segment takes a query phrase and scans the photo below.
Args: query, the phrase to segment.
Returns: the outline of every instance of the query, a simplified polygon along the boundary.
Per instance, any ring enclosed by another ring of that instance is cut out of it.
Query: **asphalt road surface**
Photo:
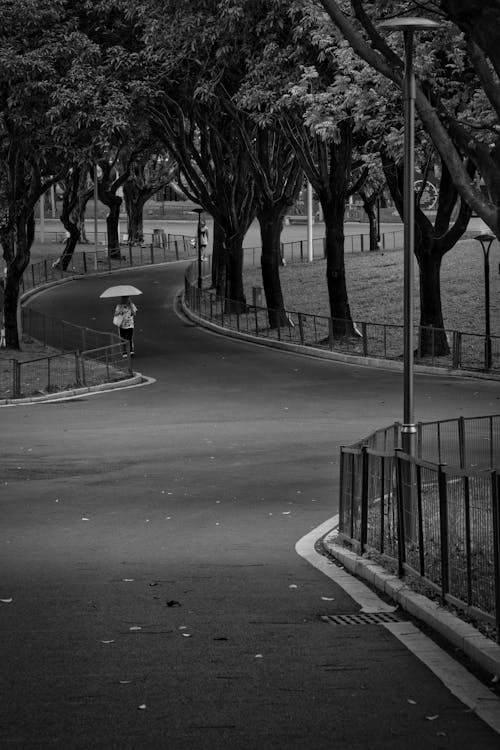
[[[360,608],[342,589],[296,553],[295,542],[337,512],[338,448],[401,416],[401,375],[280,352],[211,334],[178,317],[172,304],[186,266],[176,264],[69,283],[38,295],[31,303],[39,309],[94,328],[111,331],[112,303],[98,299],[104,287],[126,280],[145,291],[138,303],[135,368],[156,381],[149,385],[59,402],[1,408],[0,600],[0,744],[1,748],[124,749],[357,749],[499,748],[499,736],[444,687],[441,681],[382,626],[328,625],[321,615],[354,613]],[[416,415],[419,420],[495,413],[499,411],[498,384],[485,381],[416,377]]]

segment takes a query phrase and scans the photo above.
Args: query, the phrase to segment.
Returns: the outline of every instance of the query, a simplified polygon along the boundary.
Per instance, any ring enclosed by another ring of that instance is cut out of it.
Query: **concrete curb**
[[[141,373],[134,373],[133,377],[117,381],[103,383],[97,385],[77,388],[46,394],[17,399],[0,399],[0,406],[31,404],[64,399],[79,397],[86,394],[119,389],[129,387],[140,384],[146,380]]]
[[[334,531],[328,533],[320,542],[325,552],[342,565],[349,573],[363,579],[388,596],[404,610],[430,627],[452,645],[460,650],[484,673],[493,677],[500,677],[500,646],[481,634],[473,625],[465,622],[435,602],[422,595],[415,592],[400,579],[387,571],[375,562],[366,559],[334,542]]]
[[[403,363],[395,361],[346,354],[318,349],[298,344],[261,338],[253,334],[227,329],[222,326],[199,317],[185,303],[184,292],[180,298],[181,310],[186,317],[200,326],[225,336],[242,340],[258,345],[277,349],[307,356],[339,362],[345,364],[355,365],[359,367],[370,367],[399,372],[403,372]],[[436,367],[414,364],[414,371],[418,374],[463,378],[483,379],[500,381],[500,374],[477,371],[455,370],[451,368]]]

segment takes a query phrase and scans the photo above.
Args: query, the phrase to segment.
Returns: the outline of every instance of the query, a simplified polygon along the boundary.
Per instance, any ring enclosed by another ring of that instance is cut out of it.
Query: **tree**
[[[82,201],[82,195],[86,191],[87,175],[86,169],[76,165],[69,169],[67,175],[61,182],[63,189],[63,193],[62,210],[60,215],[60,219],[67,233],[67,236],[61,256],[53,265],[56,268],[66,271],[72,259],[77,244],[80,240],[81,233],[80,224],[80,209]]]
[[[280,130],[289,141],[304,172],[312,186],[322,206],[326,230],[325,248],[327,260],[327,281],[334,335],[356,335],[349,306],[344,265],[344,244],[343,223],[346,199],[358,189],[364,177],[364,170],[359,171],[352,181],[353,130],[355,125],[344,107],[336,122],[327,130],[320,116],[314,118],[339,70],[333,56],[327,57],[324,52],[322,34],[325,22],[317,15],[297,4],[297,8],[281,24],[287,31],[264,38],[258,54],[254,54],[240,97],[242,103],[262,127],[269,126]],[[335,40],[328,34],[328,49],[335,49]]]
[[[0,34],[0,236],[7,273],[5,288],[4,311],[6,347],[19,349],[19,334],[17,326],[17,309],[21,279],[30,259],[30,249],[34,236],[34,209],[39,197],[66,172],[64,148],[54,139],[52,123],[54,100],[59,87],[68,75],[75,59],[85,58],[89,49],[88,40],[75,27],[73,20],[67,13],[63,0],[20,0],[14,4],[5,0],[0,1],[2,23]]]
[[[458,59],[465,52],[473,67],[476,92],[464,106],[458,118],[447,106],[446,96],[439,96],[429,79],[423,87],[417,80],[416,93],[416,107],[421,120],[446,166],[459,194],[485,222],[496,236],[500,238],[500,161],[499,157],[500,137],[496,123],[500,114],[500,84],[498,78],[498,53],[491,32],[487,30],[489,21],[498,17],[498,2],[488,0],[482,12],[479,7],[484,3],[474,2],[466,5],[458,0],[442,0],[439,4],[430,2],[417,4],[429,10],[438,11],[440,7],[462,26],[465,33],[465,43],[456,32],[456,28],[447,25],[433,38],[436,48],[456,51]],[[385,15],[389,17],[414,10],[416,3],[378,2],[351,0],[351,16],[337,0],[320,0],[325,10],[357,54],[378,72],[402,88],[403,62],[376,27],[376,21]],[[475,181],[471,181],[463,155],[473,161],[485,184],[486,194]]]
[[[286,314],[280,280],[279,271],[282,262],[280,241],[284,215],[298,197],[303,179],[302,167],[288,141],[281,133],[265,128],[259,128],[254,139],[255,153],[250,146],[251,163],[259,188],[260,197],[257,209],[257,217],[260,225],[261,243],[261,261],[262,277],[270,328],[289,325],[289,320]]]
[[[129,244],[140,244],[144,241],[143,222],[143,211],[147,200],[170,184],[174,178],[177,170],[177,165],[170,155],[158,148],[145,151],[141,159],[137,159],[131,168],[128,180],[124,183],[123,191],[128,220],[127,230]]]

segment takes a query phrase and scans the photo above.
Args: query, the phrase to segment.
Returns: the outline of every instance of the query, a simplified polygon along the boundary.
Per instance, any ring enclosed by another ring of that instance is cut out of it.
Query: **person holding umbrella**
[[[134,345],[134,328],[135,316],[137,312],[137,306],[131,301],[129,296],[122,296],[120,301],[115,308],[113,322],[118,327],[120,337],[129,342],[131,356],[135,354]]]
[[[116,306],[114,311],[113,324],[118,327],[120,337],[129,343],[131,356],[135,354],[134,343],[134,332],[135,316],[137,312],[137,308],[130,298],[131,295],[139,295],[143,293],[140,290],[130,284],[107,288],[99,297],[106,298],[120,297],[120,301]],[[124,353],[124,357],[129,356]]]

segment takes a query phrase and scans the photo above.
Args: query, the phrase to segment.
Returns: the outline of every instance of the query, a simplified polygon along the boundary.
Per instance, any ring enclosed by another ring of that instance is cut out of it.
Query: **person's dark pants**
[[[134,344],[133,340],[134,328],[120,328],[119,330],[121,338],[129,342],[131,354],[134,352]]]

